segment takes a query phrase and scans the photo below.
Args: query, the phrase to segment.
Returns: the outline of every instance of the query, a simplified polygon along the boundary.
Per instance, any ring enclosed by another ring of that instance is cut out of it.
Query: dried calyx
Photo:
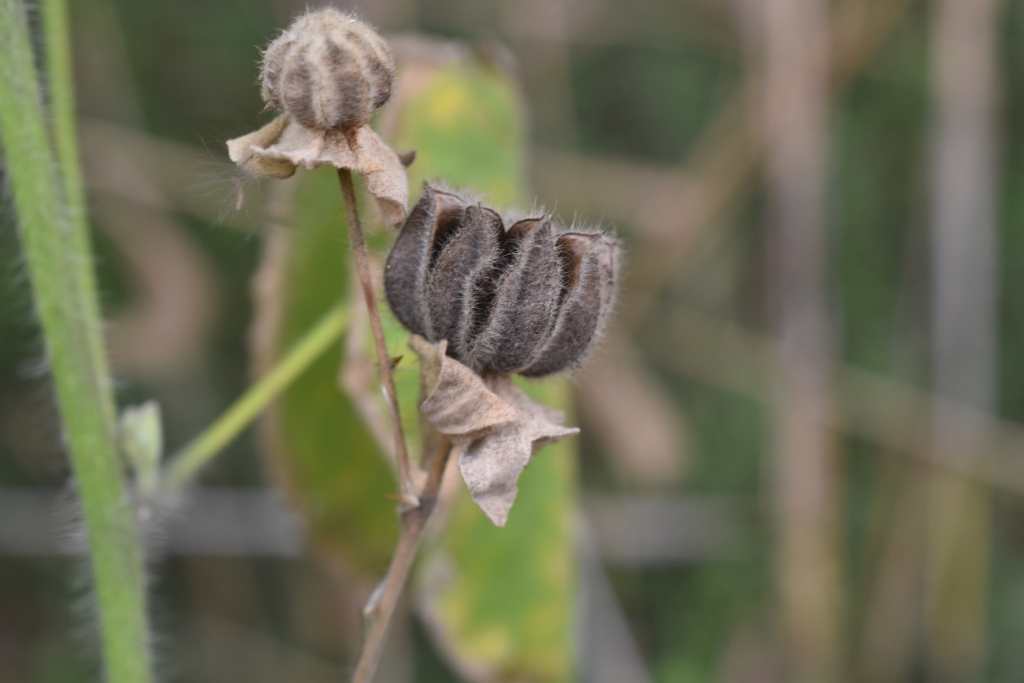
[[[396,76],[395,61],[385,41],[367,24],[329,7],[300,17],[264,50],[260,78],[263,99],[281,112],[280,116],[259,130],[228,142],[229,155],[236,164],[258,175],[280,178],[290,177],[299,165],[311,168],[324,164],[350,169],[363,175],[368,189],[379,200],[388,225],[396,226],[404,217],[408,190],[404,167],[398,156],[368,126],[371,114],[390,99]]]
[[[506,230],[500,214],[458,195],[428,186],[406,221],[388,259],[384,278],[388,301],[399,320],[411,331],[435,343],[447,340],[447,354],[481,375],[518,373],[532,378],[577,368],[597,341],[614,299],[618,243],[602,233],[558,232],[549,216],[517,221]]]

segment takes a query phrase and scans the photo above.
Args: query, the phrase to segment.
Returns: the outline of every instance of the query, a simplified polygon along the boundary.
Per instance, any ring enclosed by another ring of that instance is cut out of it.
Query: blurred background
[[[563,218],[616,231],[626,252],[617,313],[592,365],[570,381],[580,436],[567,452],[577,462],[571,494],[574,568],[565,587],[574,597],[566,657],[573,671],[516,664],[476,667],[412,599],[378,678],[389,683],[466,681],[723,682],[1020,682],[1024,675],[1024,310],[1015,299],[1024,279],[1024,96],[1024,1],[977,0],[371,0],[344,5],[404,45],[413,33],[466,46],[463,58],[510,75],[522,97],[521,169],[526,209],[534,199]],[[218,416],[250,383],[253,287],[278,199],[265,183],[242,179],[227,159],[224,142],[267,121],[257,84],[259,50],[307,6],[295,0],[78,0],[71,5],[81,142],[119,400],[124,405],[157,398],[170,453]],[[306,540],[305,523],[276,488],[256,430],[249,430],[208,468],[152,570],[155,641],[164,681],[343,681],[359,642],[358,610],[372,579],[331,563]],[[0,224],[0,681],[77,682],[97,677],[84,569],[67,522],[68,473],[15,229],[6,210]]]

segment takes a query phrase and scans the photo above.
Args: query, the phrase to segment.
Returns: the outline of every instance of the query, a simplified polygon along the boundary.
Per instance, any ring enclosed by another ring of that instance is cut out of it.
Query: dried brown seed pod
[[[558,235],[549,216],[520,220],[506,231],[499,214],[455,194],[428,186],[405,223],[385,266],[385,291],[397,318],[409,329],[435,343],[447,340],[447,354],[479,373],[521,374],[538,377],[577,368],[596,342],[613,303],[616,277],[618,242],[602,233],[568,232]]]
[[[365,125],[373,112],[387,102],[392,93],[396,72],[393,55],[384,40],[368,25],[330,7],[301,16],[264,50],[260,77],[262,98],[307,128],[319,130],[343,130]]]
[[[549,218],[521,220],[509,229],[505,241],[508,254],[504,262],[504,271],[498,281],[494,298],[486,324],[473,346],[465,363],[471,367],[485,368],[506,374],[520,371],[527,366],[534,353],[552,328],[558,312],[558,299],[562,275],[560,260],[557,253],[553,226]]]
[[[413,333],[429,339],[423,302],[429,263],[435,244],[440,242],[438,233],[447,233],[456,225],[465,207],[465,203],[457,196],[427,187],[422,196],[409,214],[387,260],[385,272],[386,293],[392,310],[400,322]]]
[[[477,205],[468,207],[459,214],[458,223],[460,229],[445,242],[429,270],[424,300],[427,332],[431,337],[448,340],[455,353],[466,354],[468,341],[473,338],[474,312],[478,309],[486,281],[491,277],[493,264],[500,254],[500,244],[504,233],[501,217],[495,212]]]
[[[565,233],[558,238],[559,256],[563,261],[565,277],[559,299],[560,314],[550,335],[522,372],[525,376],[542,376],[573,368],[585,357],[596,341],[598,331],[602,329],[613,302],[616,271],[617,243],[602,235],[579,233]]]

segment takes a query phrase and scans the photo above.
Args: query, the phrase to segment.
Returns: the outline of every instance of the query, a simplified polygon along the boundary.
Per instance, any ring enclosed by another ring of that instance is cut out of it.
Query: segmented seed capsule
[[[448,340],[448,354],[479,373],[493,372],[538,377],[578,368],[599,337],[614,300],[619,243],[602,233],[557,232],[550,217],[522,219],[506,229],[499,213],[428,185],[402,228],[385,266],[385,290],[392,309],[403,326],[433,342]]]
[[[368,25],[330,7],[301,16],[264,50],[260,77],[262,98],[307,128],[324,130],[347,129],[366,124],[374,110],[386,103],[391,96],[396,76],[396,69],[393,56],[385,41]]]

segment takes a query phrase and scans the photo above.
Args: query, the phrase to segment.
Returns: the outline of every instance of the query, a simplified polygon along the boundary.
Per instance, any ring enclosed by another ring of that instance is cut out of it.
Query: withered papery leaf
[[[386,222],[390,228],[395,228],[405,219],[408,185],[405,168],[398,156],[370,127],[365,125],[347,130],[318,130],[307,128],[283,115],[251,134],[228,141],[229,156],[237,165],[256,174],[277,178],[286,178],[292,175],[299,164],[310,169],[326,164],[355,171],[364,177],[368,191],[377,198]]]
[[[483,378],[445,354],[447,341],[431,344],[419,336],[413,336],[409,345],[421,357],[422,381],[425,399],[421,405],[421,414],[432,426],[451,440],[458,452],[458,466],[474,500],[495,525],[504,526],[518,491],[517,482],[521,473],[539,448],[562,437],[578,433],[579,429],[563,427],[564,414],[535,402],[519,389],[508,375],[490,374]]]
[[[487,378],[487,383],[495,394],[516,408],[519,414],[517,419],[512,422],[496,425],[485,436],[471,444],[458,458],[458,465],[473,499],[496,526],[504,526],[510,509],[518,492],[517,484],[518,478],[536,451],[545,445],[566,436],[577,434],[580,429],[563,427],[564,413],[544,406],[534,401],[518,388],[509,375],[492,375]]]
[[[464,365],[446,355],[447,340],[432,344],[415,334],[410,340],[410,347],[419,355],[421,363],[421,391],[424,398],[420,408],[422,415],[439,432],[448,437],[459,451],[464,450],[497,425],[513,422],[519,417],[517,409],[491,391],[481,378]]]
[[[289,178],[295,173],[296,165],[287,160],[269,158],[255,151],[272,145],[279,138],[289,120],[286,116],[279,116],[258,130],[227,142],[229,157],[240,167],[257,175],[281,179]]]

